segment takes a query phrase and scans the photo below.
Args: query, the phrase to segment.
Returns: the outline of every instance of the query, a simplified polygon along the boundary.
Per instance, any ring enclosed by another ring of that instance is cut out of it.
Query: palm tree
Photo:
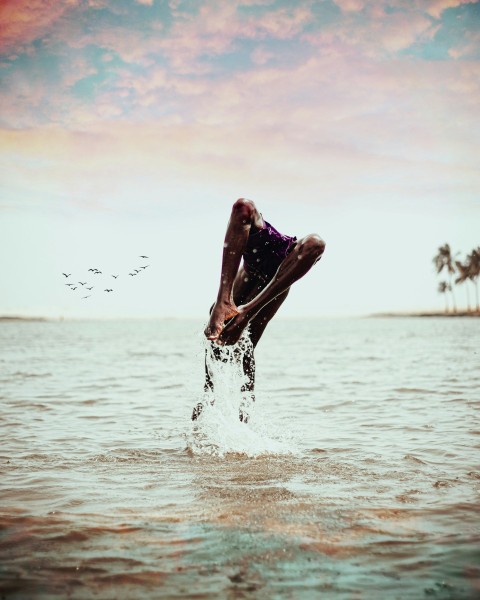
[[[480,273],[480,246],[472,250],[471,254],[467,256],[467,260],[469,264],[469,277],[474,285],[475,286],[476,300],[476,308],[477,312],[480,312],[479,298],[478,287],[478,280]]]
[[[456,268],[459,274],[455,280],[455,284],[458,284],[466,282],[471,279],[471,263],[468,256],[464,264],[460,261],[455,261]],[[470,305],[469,290],[468,285],[465,286],[467,297],[467,312],[471,311]]]
[[[441,281],[438,286],[438,292],[441,293],[445,294],[445,312],[448,313],[448,297],[446,293],[448,291],[449,287],[448,283],[445,281]]]
[[[438,248],[438,253],[433,259],[436,268],[437,274],[441,273],[444,268],[446,268],[448,273],[449,279],[449,289],[452,295],[453,311],[456,312],[456,304],[452,284],[452,275],[455,271],[455,268],[453,264],[453,260],[450,247],[448,243]]]

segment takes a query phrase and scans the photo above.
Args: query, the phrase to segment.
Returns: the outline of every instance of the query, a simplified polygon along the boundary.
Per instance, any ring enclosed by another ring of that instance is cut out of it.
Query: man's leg
[[[250,322],[250,337],[254,348],[256,347],[268,324],[277,312],[285,300],[290,290],[290,288],[280,294],[262,308]]]
[[[238,271],[233,284],[233,298],[235,305],[244,303],[250,300],[261,291],[266,284],[254,277],[248,275],[243,266],[241,266]],[[243,357],[243,370],[247,380],[244,386],[242,386],[242,392],[253,391],[254,383],[255,366],[253,358],[253,354],[247,353]],[[214,387],[212,378],[207,366],[207,356],[208,352],[206,349],[205,356],[205,375],[204,392],[213,392]],[[194,407],[191,419],[197,420],[203,409],[203,404],[200,402]],[[214,355],[220,354],[220,348],[212,341]],[[242,410],[240,413],[240,420],[244,420]],[[210,314],[211,314],[216,304],[211,307]]]
[[[253,225],[259,228],[263,228],[263,220],[252,201],[244,199],[239,199],[234,203],[225,236],[220,283],[216,301],[210,316],[209,322],[204,332],[206,337],[211,340],[217,339],[223,328],[226,321],[239,313],[233,298],[233,287],[238,271],[242,255],[246,246],[251,226]]]
[[[290,288],[293,283],[305,275],[310,269],[321,257],[325,248],[325,242],[318,236],[312,233],[299,241],[294,248],[283,261],[273,279],[254,298],[237,308],[238,313],[227,325],[221,333],[218,339],[219,343],[229,345],[237,342],[248,323],[267,305]]]
[[[245,394],[243,404],[240,410],[239,416],[241,421],[248,422],[249,418],[248,407],[249,401],[255,402],[254,388],[255,386],[255,359],[253,351],[258,343],[266,327],[283,303],[289,292],[289,288],[262,308],[250,322],[250,337],[253,347],[252,352],[246,353],[243,357],[243,370],[246,377],[246,383],[242,387],[241,391],[249,395],[249,399]]]
[[[290,290],[288,289],[280,294],[261,309],[250,322],[250,337],[254,350],[257,345],[264,332],[266,327],[285,300]],[[249,419],[247,393],[251,400],[255,401],[254,391],[255,383],[255,359],[253,351],[243,354],[243,371],[247,380],[240,390],[245,394],[243,405],[240,408],[239,415],[240,421],[247,423]],[[260,291],[265,285],[258,280],[250,279],[247,283],[243,276],[245,273],[241,267],[238,277],[234,286],[234,300],[239,304],[247,301]],[[213,383],[205,361],[205,378],[204,391],[213,391]],[[199,403],[193,408],[192,420],[197,420],[203,409],[203,404]]]

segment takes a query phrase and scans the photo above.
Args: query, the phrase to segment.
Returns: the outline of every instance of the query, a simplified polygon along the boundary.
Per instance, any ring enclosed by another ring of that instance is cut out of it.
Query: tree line
[[[448,279],[440,281],[438,287],[438,292],[445,295],[445,312],[449,312],[449,295],[450,295],[453,313],[457,312],[457,305],[454,290],[454,286],[464,284],[466,290],[467,302],[467,312],[475,311],[480,313],[478,286],[478,281],[480,274],[480,246],[474,249],[465,257],[463,261],[456,258],[459,253],[453,255],[450,247],[448,243],[438,248],[438,252],[433,259],[437,274],[441,274],[445,271]],[[472,308],[470,302],[470,293],[469,283],[474,287],[476,303]]]

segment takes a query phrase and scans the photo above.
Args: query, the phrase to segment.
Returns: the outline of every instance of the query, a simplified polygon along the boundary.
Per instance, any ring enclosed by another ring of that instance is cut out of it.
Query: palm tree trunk
[[[468,281],[465,281],[466,290],[467,300],[467,312],[470,312],[470,305],[469,292]]]
[[[452,280],[451,273],[449,277],[450,283],[450,289],[452,297],[453,311],[455,314],[457,311],[457,310],[455,298],[453,290]]]
[[[476,308],[477,312],[480,312],[479,300],[478,287],[478,281],[475,281],[476,302]]]
[[[444,292],[445,300],[445,313],[448,314],[448,297],[446,291]]]

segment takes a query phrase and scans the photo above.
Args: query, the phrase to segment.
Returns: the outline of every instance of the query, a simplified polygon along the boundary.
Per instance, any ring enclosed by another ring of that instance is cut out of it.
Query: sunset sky
[[[1,156],[0,237],[0,314],[87,317],[145,316],[202,317],[216,296],[224,232],[232,203],[239,197],[253,198],[265,218],[284,233],[299,237],[315,231],[327,241],[322,261],[295,287],[280,313],[284,316],[362,315],[370,312],[444,308],[432,262],[438,246],[448,241],[460,258],[480,243],[480,3],[461,0],[222,0],[3,0],[0,6],[0,152]],[[62,272],[95,287],[85,300],[82,286],[70,291]],[[458,304],[465,305],[465,289],[456,290]],[[103,271],[100,276],[87,271],[93,266]],[[148,264],[136,277],[127,274]]]

